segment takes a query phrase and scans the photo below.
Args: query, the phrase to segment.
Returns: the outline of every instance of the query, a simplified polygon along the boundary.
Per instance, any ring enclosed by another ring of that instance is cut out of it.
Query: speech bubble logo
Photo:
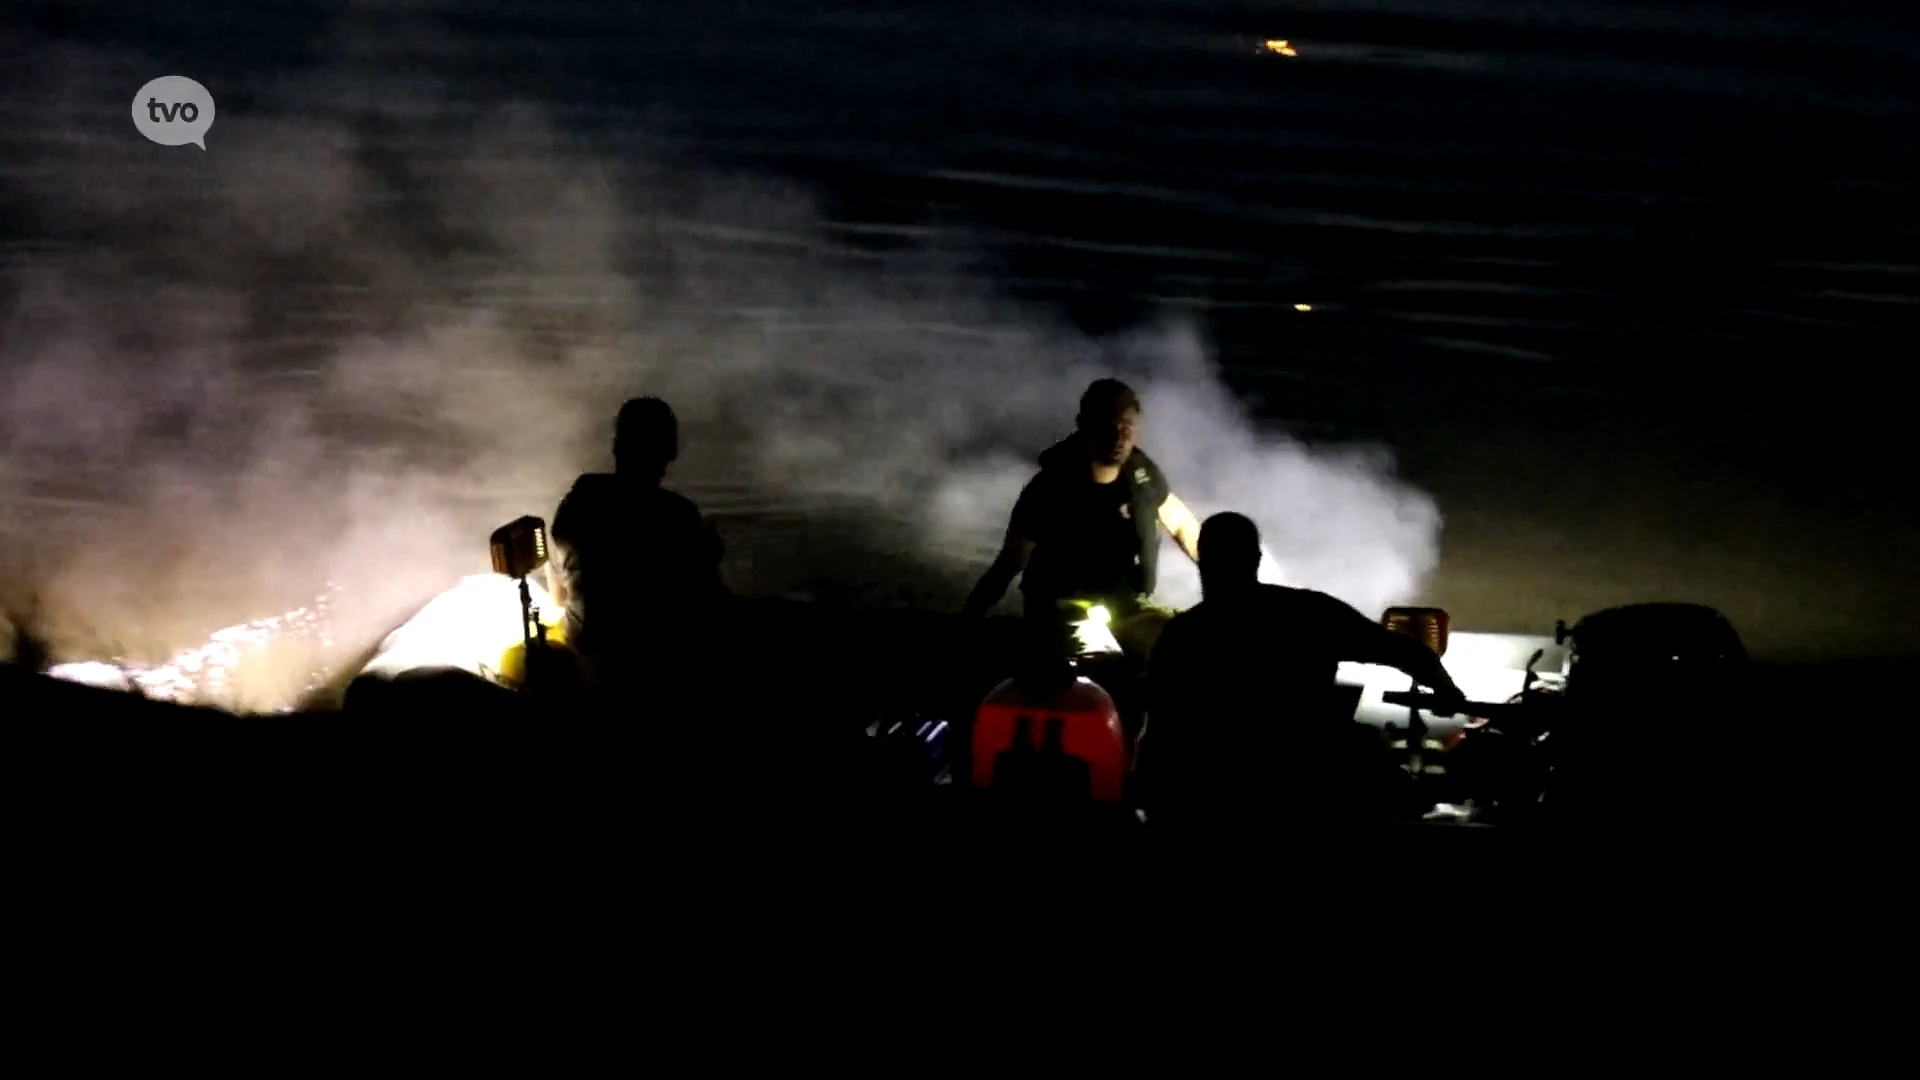
[[[132,119],[137,130],[150,141],[163,146],[195,145],[206,151],[205,136],[215,120],[215,105],[209,91],[195,80],[182,76],[165,76],[151,81],[143,86],[132,101]]]

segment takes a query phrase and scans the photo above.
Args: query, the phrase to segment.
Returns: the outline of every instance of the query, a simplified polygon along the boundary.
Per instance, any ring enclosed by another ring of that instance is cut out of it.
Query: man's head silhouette
[[[1238,513],[1224,512],[1209,517],[1202,527],[1198,543],[1200,572],[1205,599],[1246,592],[1258,585],[1258,573],[1261,560],[1261,543],[1257,526],[1248,518]]]
[[[1141,412],[1140,401],[1135,391],[1123,382],[1111,378],[1094,381],[1081,396],[1075,427],[1084,439],[1095,465],[1122,466],[1134,448]]]
[[[668,403],[653,397],[638,397],[625,402],[618,415],[613,448],[616,472],[658,482],[663,479],[668,465],[677,458],[678,444],[677,418]]]

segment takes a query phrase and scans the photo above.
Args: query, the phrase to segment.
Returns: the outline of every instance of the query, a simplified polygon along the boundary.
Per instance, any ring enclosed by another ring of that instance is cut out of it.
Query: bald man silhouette
[[[1181,818],[1190,812],[1266,805],[1310,792],[1322,800],[1379,775],[1366,749],[1379,741],[1355,723],[1335,683],[1341,661],[1392,666],[1446,699],[1465,700],[1435,654],[1416,639],[1389,631],[1338,598],[1316,591],[1263,584],[1258,579],[1262,545],[1256,525],[1241,514],[1224,512],[1205,521],[1198,542],[1204,601],[1171,621],[1158,642],[1148,672],[1149,715],[1141,742],[1139,776],[1150,819]]]

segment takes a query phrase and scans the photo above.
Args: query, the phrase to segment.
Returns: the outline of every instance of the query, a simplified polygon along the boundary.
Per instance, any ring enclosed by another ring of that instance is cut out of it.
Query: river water
[[[214,627],[298,605],[329,577],[360,587],[368,628],[475,568],[489,527],[521,512],[547,513],[573,473],[600,463],[610,413],[628,392],[667,393],[689,422],[678,482],[723,521],[742,589],[936,605],[958,602],[1033,455],[1061,431],[1085,378],[1118,367],[1148,388],[1147,444],[1198,506],[1252,510],[1292,576],[1366,606],[1413,598],[1447,605],[1462,627],[1528,633],[1614,602],[1688,598],[1721,606],[1763,654],[1870,656],[1915,650],[1906,372],[1920,344],[1920,108],[1914,22],[1833,3],[1170,2],[552,3],[227,5],[194,14],[31,4],[7,42],[9,95],[26,121],[5,131],[5,496],[9,586],[99,637],[166,652]],[[153,147],[131,130],[126,102],[143,81],[170,72],[201,79],[221,106],[207,151]]]

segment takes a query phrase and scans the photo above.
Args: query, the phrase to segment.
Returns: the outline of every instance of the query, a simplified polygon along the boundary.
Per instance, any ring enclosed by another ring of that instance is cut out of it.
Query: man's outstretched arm
[[[1425,687],[1441,699],[1432,711],[1439,715],[1455,715],[1465,706],[1465,696],[1442,665],[1441,658],[1418,639],[1375,626],[1378,633],[1374,660],[1364,661],[1395,668],[1409,675],[1416,685]]]
[[[1024,572],[1034,551],[1046,501],[1043,473],[1028,482],[1015,502],[1001,549],[970,595],[962,612],[966,616],[983,616],[999,602],[1014,579]]]
[[[1443,715],[1448,708],[1457,712],[1466,699],[1444,667],[1439,656],[1418,639],[1391,631],[1367,618],[1357,610],[1333,597],[1327,597],[1329,618],[1337,620],[1341,628],[1342,658],[1352,662],[1391,667],[1408,675],[1416,685],[1425,687],[1444,700],[1434,711]]]
[[[1015,578],[1025,570],[1035,545],[1030,541],[1010,529],[996,558],[979,580],[968,599],[962,613],[970,617],[982,616],[998,604]]]
[[[1159,508],[1158,515],[1160,523],[1174,537],[1181,548],[1196,564],[1199,559],[1199,536],[1201,524],[1197,517],[1177,495],[1169,493]]]

